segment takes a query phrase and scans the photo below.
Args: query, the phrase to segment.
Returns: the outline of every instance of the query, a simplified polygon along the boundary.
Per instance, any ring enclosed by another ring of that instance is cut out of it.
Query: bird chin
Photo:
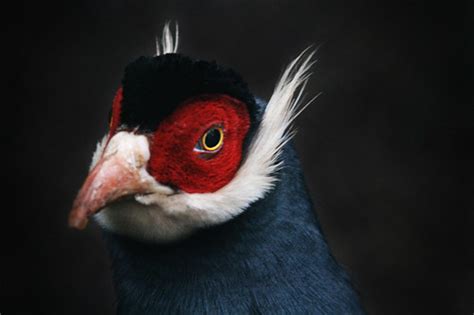
[[[141,241],[163,243],[171,242],[185,238],[196,229],[184,221],[172,216],[158,204],[145,204],[139,201],[141,198],[128,198],[112,203],[94,216],[95,221],[104,229],[110,232],[126,236]]]

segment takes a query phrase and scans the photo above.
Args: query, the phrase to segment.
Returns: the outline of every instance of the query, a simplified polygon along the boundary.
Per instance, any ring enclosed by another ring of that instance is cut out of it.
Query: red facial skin
[[[115,94],[112,106],[112,114],[109,127],[109,132],[108,141],[115,134],[120,123],[121,104],[123,97],[123,91],[122,87],[120,87]]]
[[[241,163],[243,142],[250,125],[249,116],[246,105],[240,101],[226,95],[215,94],[211,95],[203,95],[190,99],[179,105],[173,113],[162,121],[154,133],[148,136],[150,147],[150,159],[148,163],[148,171],[159,183],[173,187],[188,193],[206,193],[213,192],[223,187],[233,178]],[[220,126],[224,131],[223,145],[214,152],[203,153],[195,150],[196,145],[209,128]],[[115,133],[119,124],[116,120],[120,112],[121,90],[119,90],[114,100],[110,136]]]
[[[149,172],[160,183],[173,186],[188,193],[200,193],[213,192],[226,185],[234,176],[240,164],[242,155],[242,145],[249,128],[249,116],[245,104],[228,96],[222,95],[206,95],[191,99],[180,105],[174,113],[162,121],[151,139],[150,150],[151,156],[148,166]],[[224,135],[222,148],[213,153],[205,153],[197,152],[194,148],[206,131],[215,126],[223,127]]]

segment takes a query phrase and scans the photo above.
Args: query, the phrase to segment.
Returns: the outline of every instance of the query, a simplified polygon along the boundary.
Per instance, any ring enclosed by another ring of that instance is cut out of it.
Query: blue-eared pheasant
[[[304,182],[301,167],[291,142],[291,123],[304,106],[300,106],[302,93],[309,74],[312,54],[303,53],[287,67],[268,102],[255,98],[237,72],[212,62],[195,60],[177,53],[177,31],[174,37],[166,25],[156,56],[139,58],[128,65],[112,105],[109,132],[99,143],[87,178],[77,197],[68,221],[72,227],[84,228],[91,215],[103,229],[112,262],[118,303],[118,314],[363,314],[358,298],[345,273],[332,256],[322,233]]]

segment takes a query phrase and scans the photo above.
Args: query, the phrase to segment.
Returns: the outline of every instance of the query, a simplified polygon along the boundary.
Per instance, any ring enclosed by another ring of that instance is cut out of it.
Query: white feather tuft
[[[179,40],[179,28],[178,23],[175,23],[175,33],[174,38],[170,30],[170,28],[169,23],[166,23],[163,29],[161,41],[161,48],[160,45],[160,40],[157,36],[156,41],[156,56],[163,55],[161,54],[175,53],[177,52]]]
[[[91,171],[95,166],[99,160],[102,155],[107,141],[108,135],[106,135],[97,143],[95,152],[94,153],[92,158],[92,162],[90,166],[89,167],[89,171]]]

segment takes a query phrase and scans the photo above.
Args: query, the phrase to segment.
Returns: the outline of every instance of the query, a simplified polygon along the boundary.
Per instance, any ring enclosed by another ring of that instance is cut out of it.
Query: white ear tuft
[[[278,160],[283,146],[291,139],[295,132],[292,128],[292,123],[299,114],[321,94],[321,92],[307,102],[301,105],[304,90],[311,74],[309,71],[315,62],[313,58],[315,51],[308,53],[309,48],[307,48],[287,66],[275,88],[273,93],[267,105],[259,128],[255,137],[250,146],[248,159],[255,159],[253,165],[266,165],[261,169],[266,169],[267,176],[271,176],[282,165]]]
[[[156,56],[163,55],[161,54],[175,53],[177,52],[179,40],[179,27],[177,21],[175,24],[175,33],[174,38],[171,33],[169,25],[169,22],[164,25],[161,41],[161,50],[160,47],[160,40],[157,36],[156,41]]]

